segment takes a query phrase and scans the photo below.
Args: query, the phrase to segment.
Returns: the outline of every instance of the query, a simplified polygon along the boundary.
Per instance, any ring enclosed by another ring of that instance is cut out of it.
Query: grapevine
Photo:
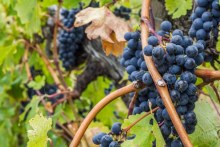
[[[0,135],[2,146],[26,146],[30,147],[53,146],[87,147],[91,146],[114,147],[137,146],[141,147],[150,146],[182,147],[201,146],[219,147],[220,105],[219,83],[220,77],[219,55],[220,49],[220,4],[219,0],[157,0],[153,1],[149,0],[136,1],[132,0],[121,1],[117,0],[74,0],[36,1],[16,0],[12,1],[0,1],[0,27],[1,31],[0,40],[0,97],[1,124]]]

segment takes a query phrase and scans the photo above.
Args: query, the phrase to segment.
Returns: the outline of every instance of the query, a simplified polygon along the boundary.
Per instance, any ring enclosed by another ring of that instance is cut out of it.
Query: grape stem
[[[129,115],[131,115],[133,111],[136,100],[138,96],[138,92],[137,90],[134,94],[134,96],[133,96],[131,101],[129,105],[128,113],[127,117],[128,119]]]
[[[96,104],[83,121],[76,133],[70,145],[70,147],[78,147],[79,144],[85,132],[89,125],[98,113],[99,112],[107,105],[111,102],[119,97],[124,95],[138,90],[138,88],[143,88],[140,86],[136,86],[136,84],[140,84],[142,83],[135,83],[135,84],[131,84],[121,88],[113,92],[105,97],[97,104]]]
[[[53,35],[53,58],[56,69],[58,72],[58,76],[61,82],[65,89],[67,89],[68,88],[66,83],[62,74],[62,72],[59,66],[58,56],[57,41],[57,37],[59,22],[58,24],[59,20],[59,15],[62,4],[62,3],[63,2],[58,0],[58,8],[56,12],[55,21],[55,25]]]
[[[158,86],[156,83],[163,78],[161,76],[158,72],[152,60],[152,57],[144,55],[145,62],[148,63],[147,66],[150,73],[158,91],[160,95],[167,110],[173,124],[177,132],[180,137],[181,141],[182,141],[184,146],[188,147],[192,147],[193,146],[185,130],[179,117],[171,100],[167,86],[168,85],[162,86]],[[149,29],[147,25],[146,25],[144,21],[142,21],[141,24],[141,35],[142,45],[143,49],[146,45],[147,47],[147,41],[149,34]],[[149,12],[151,0],[143,0],[142,3],[142,7],[141,18],[148,19],[149,21],[150,17],[150,12]]]
[[[26,44],[25,51],[23,59],[23,62],[25,65],[26,72],[28,77],[28,81],[32,81],[33,79],[32,74],[31,76],[30,68],[28,62],[28,58],[29,48]]]
[[[155,108],[151,110],[152,111],[147,112],[142,116],[134,122],[124,129],[122,130],[125,132],[127,132],[134,126],[143,119],[149,115],[155,112],[160,108],[158,107]]]

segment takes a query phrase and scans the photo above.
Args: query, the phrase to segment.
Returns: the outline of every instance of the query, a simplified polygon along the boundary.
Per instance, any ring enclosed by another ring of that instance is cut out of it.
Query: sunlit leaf
[[[186,15],[187,11],[192,9],[192,0],[165,0],[166,11],[167,10],[168,10],[168,14],[172,15],[173,18],[179,18],[181,16]]]
[[[32,128],[32,130],[28,130],[28,138],[29,140],[27,144],[28,147],[46,147],[47,145],[47,133],[51,128],[52,123],[52,119],[50,118],[46,118],[41,114],[36,114],[38,115],[34,115],[36,116],[30,120],[29,123]]]

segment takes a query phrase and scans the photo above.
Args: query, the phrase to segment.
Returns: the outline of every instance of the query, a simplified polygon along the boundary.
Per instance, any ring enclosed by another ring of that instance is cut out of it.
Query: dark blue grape
[[[163,109],[162,113],[162,117],[166,120],[170,120],[170,117],[166,109]]]
[[[203,28],[204,30],[208,32],[211,31],[212,27],[213,29],[213,22],[211,21],[206,21],[205,23],[204,21]]]
[[[147,71],[148,69],[145,61],[142,61],[141,66],[141,70]]]
[[[120,147],[120,144],[118,142],[114,141],[112,141],[109,145],[109,147]]]
[[[195,95],[197,91],[197,88],[195,84],[191,83],[188,85],[188,89],[186,91],[187,94],[190,95]]]
[[[154,46],[158,45],[158,41],[157,37],[153,36],[149,36],[151,37],[148,37],[148,44]]]
[[[196,36],[197,40],[205,40],[207,38],[207,34],[205,30],[204,29],[200,29],[196,32]]]
[[[166,50],[168,54],[173,55],[175,52],[176,48],[174,44],[172,43],[168,43],[166,46]]]
[[[171,143],[171,147],[183,147],[183,146],[182,142],[178,139],[177,140],[173,140]]]
[[[193,38],[196,37],[196,30],[194,28],[190,28],[189,32],[189,36]]]
[[[127,44],[127,46],[131,49],[135,49],[137,47],[138,43],[135,39],[130,39]]]
[[[185,105],[189,102],[189,98],[187,94],[185,93],[181,93],[180,99],[178,103],[180,105]]]
[[[141,110],[145,112],[148,112],[150,110],[149,105],[150,104],[146,101],[143,101],[140,105]]]
[[[176,102],[180,100],[180,93],[176,90],[171,90],[170,93],[171,98],[173,102]]]
[[[172,26],[172,24],[168,21],[163,21],[160,26],[160,28],[164,31],[169,32],[171,30]]]
[[[198,18],[194,20],[192,25],[194,28],[194,29],[198,30],[203,28],[203,22],[201,18]]]
[[[152,54],[153,46],[151,45],[146,45],[148,46],[144,47],[144,54],[147,56],[152,56]]]
[[[180,77],[181,80],[187,81],[187,83],[194,83],[196,80],[196,76],[191,73],[192,72],[186,71],[182,73]]]
[[[201,17],[202,15],[206,10],[204,7],[196,7],[195,11],[196,17]]]
[[[189,96],[189,102],[194,103],[198,100],[198,96],[196,95],[192,96]]]
[[[181,72],[181,67],[177,65],[173,65],[169,67],[169,73],[174,74],[180,74]]]
[[[134,107],[132,115],[133,113],[135,115],[136,114],[140,114],[142,111],[140,107]]]
[[[126,72],[127,70],[128,74],[130,74],[134,71],[136,71],[136,67],[132,65],[130,65],[126,67]]]
[[[171,132],[171,128],[164,124],[159,128],[161,129],[161,133],[165,136],[169,136]]]
[[[158,107],[163,108],[164,108],[164,105],[162,99],[159,97],[156,98],[156,103]]]
[[[169,86],[170,85],[175,84],[176,80],[177,80],[175,75],[169,73],[165,73],[163,76],[163,78],[166,82]]]
[[[111,128],[112,133],[116,134],[114,135],[118,135],[122,132],[121,125],[123,125],[119,122],[117,122],[113,124]]]
[[[176,35],[171,38],[171,42],[177,45],[181,45],[183,41],[182,37],[178,35]]]
[[[184,115],[185,122],[188,124],[192,124],[197,121],[196,118],[196,114],[192,111],[188,112]]]
[[[128,41],[132,38],[131,35],[133,33],[129,32],[126,32],[128,33],[125,33],[124,37],[126,41]]]
[[[176,56],[174,55],[165,54],[165,59],[168,63],[169,64],[174,64],[176,61]]]
[[[186,61],[187,58],[186,55],[177,55],[176,58],[176,64],[180,66],[184,65]]]
[[[183,92],[188,88],[188,84],[187,81],[181,80],[177,80],[175,83],[175,89],[179,91],[179,92]]]
[[[204,61],[204,57],[202,53],[199,54],[194,58],[195,60],[196,65],[197,63],[197,66],[201,65]]]
[[[140,33],[138,32],[132,32],[131,34],[131,38],[137,40],[141,39],[140,38]]]
[[[175,30],[174,30],[172,34],[173,36],[178,35],[182,37],[183,37],[183,32],[181,30],[177,29]]]
[[[104,135],[101,139],[101,146],[106,147],[110,146],[109,145],[113,140],[111,136],[109,135]]]
[[[206,11],[206,13],[205,11],[202,15],[202,19],[204,22],[209,21],[213,20],[212,19],[212,15],[211,12]]]
[[[152,84],[153,82],[152,78],[149,72],[147,72],[143,75],[142,80],[147,86],[148,86]]]
[[[187,107],[185,106],[178,106],[176,109],[177,113],[180,115],[184,115],[187,111]]]
[[[186,49],[186,55],[191,58],[193,58],[197,56],[198,54],[198,50],[196,46],[192,45],[190,47],[189,45]]]
[[[191,58],[187,58],[185,63],[184,66],[185,68],[190,70],[191,69],[195,68],[196,66],[195,60]]]
[[[101,144],[101,138],[107,134],[105,133],[100,133],[96,135],[92,138],[93,143],[97,145]]]
[[[153,56],[158,59],[159,59],[163,58],[164,54],[165,54],[164,49],[158,46],[154,48],[152,52],[152,56]]]
[[[162,109],[160,108],[156,111],[155,116],[156,114],[156,119],[158,122],[162,122],[163,120],[162,113]]]

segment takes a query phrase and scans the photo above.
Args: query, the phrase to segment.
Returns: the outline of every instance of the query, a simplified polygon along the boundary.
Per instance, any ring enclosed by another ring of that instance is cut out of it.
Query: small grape
[[[117,122],[113,124],[111,128],[111,131],[116,135],[118,135],[122,132],[121,127],[122,124],[118,122]]]

